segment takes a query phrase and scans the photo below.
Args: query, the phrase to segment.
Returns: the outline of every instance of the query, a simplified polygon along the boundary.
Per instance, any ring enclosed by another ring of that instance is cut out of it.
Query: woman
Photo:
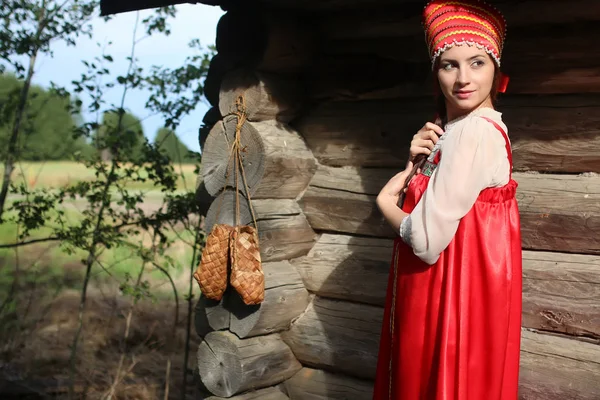
[[[479,1],[436,1],[429,2],[424,11],[424,27],[441,99],[438,112],[445,129],[429,122],[413,137],[408,167],[389,181],[378,196],[377,204],[385,218],[400,235],[395,241],[384,316],[375,387],[374,399],[517,400],[521,313],[521,245],[519,215],[515,195],[517,184],[511,179],[512,161],[507,129],[493,104],[501,82],[499,68],[506,23],[497,10]],[[404,189],[415,159],[424,154],[428,160]],[[397,201],[405,191],[405,196],[401,209]]]

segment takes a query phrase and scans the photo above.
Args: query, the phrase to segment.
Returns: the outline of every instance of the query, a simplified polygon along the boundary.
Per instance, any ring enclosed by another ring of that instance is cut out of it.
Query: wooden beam
[[[376,307],[317,298],[306,312],[283,337],[290,346],[300,361],[309,366],[369,379],[374,377],[383,310]],[[600,395],[600,387],[596,384],[600,379],[600,348],[598,344],[526,330],[522,330],[520,383],[520,399],[562,400],[567,399],[597,399]]]
[[[287,261],[263,263],[263,271],[265,275],[265,297],[263,303],[251,306],[245,305],[237,293],[229,287],[222,300],[218,302],[209,300],[202,296],[197,304],[195,312],[195,322],[196,332],[201,336],[205,336],[212,331],[228,329],[239,337],[244,338],[278,332],[287,329],[293,320],[299,316],[306,308],[309,302],[309,294],[305,288],[302,279],[294,267]]]
[[[520,210],[523,244],[524,249],[557,251],[573,253],[600,254],[600,178],[593,176],[554,175],[517,173],[513,176],[519,184],[517,195]],[[386,169],[367,169],[351,167],[340,168],[320,166],[309,188],[299,202],[313,229],[323,231],[392,238],[397,235],[387,226],[375,204],[375,194],[383,184],[394,175],[393,171]]]
[[[309,92],[312,98],[324,98],[361,100],[378,97],[383,98],[412,97],[433,94],[433,82],[429,57],[423,41],[423,33],[419,32],[411,36],[360,37],[323,40],[320,57],[316,57],[312,67],[307,71],[311,84]],[[510,30],[502,58],[502,70],[511,77],[508,94],[555,94],[600,93],[599,65],[600,61],[600,52],[592,50],[600,38],[595,22],[553,25],[534,25]],[[381,29],[381,24],[370,24],[370,28]],[[385,91],[380,87],[384,82],[388,83]],[[539,63],[545,58],[552,62]],[[393,21],[403,21],[399,17]]]
[[[388,167],[403,168],[408,154],[408,148],[413,135],[433,116],[434,105],[432,99],[416,98],[408,100],[331,102],[319,104],[294,124],[320,163],[333,166],[351,165],[369,167]],[[584,172],[600,172],[600,95],[560,95],[556,96],[511,96],[501,99],[498,107],[508,128],[513,147],[515,169],[520,170],[535,170],[547,172],[573,173]],[[586,146],[580,146],[583,140]]]
[[[314,244],[316,235],[295,200],[282,200],[264,199],[262,200],[251,200],[257,220],[262,260],[264,262],[286,260],[307,254]],[[207,213],[205,224],[205,231],[210,232],[215,222],[227,224],[232,226],[236,224],[236,203],[234,191],[226,191],[218,196],[211,205]],[[240,218],[239,223],[243,225],[253,225],[252,216],[246,199],[241,195],[240,200]]]
[[[316,169],[316,161],[300,135],[286,124],[271,120],[260,122],[247,122],[242,126],[241,139],[243,150],[241,156],[247,183],[252,199],[277,198],[295,199],[306,188]],[[211,195],[216,196],[226,184],[230,187],[235,187],[234,168],[235,160],[230,157],[231,145],[234,141],[238,117],[230,116],[214,125],[206,141],[202,161],[202,175],[206,188]],[[245,194],[246,190],[241,178],[239,178],[239,191]]]
[[[523,245],[525,249],[556,251],[575,253],[600,254],[600,179],[596,177],[557,175],[525,174],[515,174],[515,178],[520,185],[517,194],[521,218]]]
[[[422,5],[416,2],[388,7],[373,7],[367,12],[363,9],[345,11],[343,10],[319,15],[319,24],[325,38],[340,39],[382,38],[419,35],[424,36],[422,26]],[[498,0],[493,3],[502,11],[508,23],[507,50],[524,35],[522,31],[538,25],[577,24],[600,21],[600,4],[592,0],[572,0],[567,7],[563,0],[544,0],[506,1]]]
[[[300,362],[307,366],[327,369],[361,378],[374,379],[383,310],[379,307],[324,299],[316,297],[304,313],[292,326],[290,330],[282,333],[282,338],[290,347]]]
[[[292,376],[302,368],[287,345],[281,339],[277,334],[241,340],[231,333],[222,331],[209,333],[199,345],[197,356],[198,366],[198,373],[203,385],[212,393],[218,396],[227,397],[252,389],[258,389],[275,385],[284,381]]]
[[[284,383],[286,390],[291,398],[295,400],[322,400],[326,399],[331,400],[371,400],[373,393],[373,382],[354,378],[341,374],[336,374],[321,370],[308,368],[304,368]]]
[[[600,257],[596,256],[540,252],[525,251],[523,255],[523,326],[540,330],[552,331],[600,339],[600,308],[597,303],[600,298]]]
[[[219,4],[220,0],[204,0],[200,1],[180,0],[130,0],[126,1],[118,0],[101,0],[100,4],[101,8],[100,16],[107,16],[107,15],[147,9],[152,8],[157,8],[186,3],[202,3],[210,5],[215,5]]]
[[[247,69],[238,69],[225,74],[221,86],[219,100],[219,108],[222,115],[226,116],[237,111],[236,103],[239,96],[243,95],[245,99],[245,105],[248,121],[256,122],[273,119],[284,122],[288,122],[296,116],[301,106],[301,89],[297,80],[288,78],[275,74],[255,71]]]
[[[521,369],[519,383],[519,398],[523,400],[532,400],[536,399],[553,400],[573,399],[592,400],[600,398],[600,387],[598,383],[600,379],[600,345],[525,330],[522,334]]]
[[[287,400],[290,398],[285,394],[277,387],[271,387],[264,389],[256,390],[252,390],[246,393],[241,394],[236,396],[227,398],[214,396],[208,397],[204,400],[226,400],[224,399],[233,400]]]
[[[600,257],[596,256],[528,251],[523,252],[523,327],[600,339],[600,310],[596,304],[600,294]],[[308,255],[291,261],[297,268],[307,289],[318,296],[382,306],[384,305],[392,255],[392,240],[329,234],[323,234]]]
[[[338,299],[383,306],[385,299],[393,247],[392,240],[329,234],[323,234],[308,254],[292,261],[300,273],[306,289],[322,297]]]

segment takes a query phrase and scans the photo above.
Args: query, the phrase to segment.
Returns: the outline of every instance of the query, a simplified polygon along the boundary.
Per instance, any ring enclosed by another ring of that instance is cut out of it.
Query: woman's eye
[[[484,65],[484,62],[481,60],[478,60],[474,61],[473,65],[477,67],[480,67]]]
[[[449,64],[445,64],[441,67],[445,70],[449,70],[453,67],[452,64],[451,64],[447,63]]]

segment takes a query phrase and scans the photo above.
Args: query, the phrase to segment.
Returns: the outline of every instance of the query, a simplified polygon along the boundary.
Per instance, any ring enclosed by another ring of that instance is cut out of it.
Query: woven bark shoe
[[[219,224],[214,226],[206,241],[202,254],[202,258],[200,264],[194,274],[194,276],[197,281],[204,296],[213,300],[221,300],[226,289],[227,285],[227,281],[228,267],[230,259],[229,254],[232,226]]]
[[[232,239],[230,243],[231,248],[230,252],[232,261],[231,266],[232,266],[230,283],[240,295],[245,304],[250,305],[260,304],[264,299],[264,292],[265,288],[264,275],[262,268],[257,232],[253,227],[247,226],[241,226],[238,230],[234,229],[232,233]]]

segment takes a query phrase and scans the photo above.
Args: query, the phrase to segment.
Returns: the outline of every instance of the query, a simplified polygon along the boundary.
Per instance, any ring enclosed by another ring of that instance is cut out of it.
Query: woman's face
[[[474,46],[462,45],[453,47],[443,52],[440,56],[437,74],[441,89],[446,99],[448,115],[458,116],[469,112],[485,104],[491,105],[490,95],[494,80],[495,66],[494,61],[485,51]]]

